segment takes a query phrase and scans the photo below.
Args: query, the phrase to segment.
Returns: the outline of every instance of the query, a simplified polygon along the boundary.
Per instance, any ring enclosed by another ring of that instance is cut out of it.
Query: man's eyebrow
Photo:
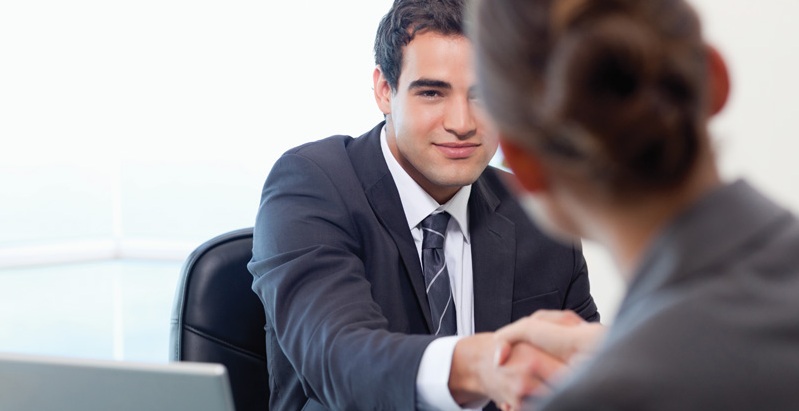
[[[411,90],[417,88],[433,88],[448,89],[452,89],[452,85],[447,82],[439,80],[426,79],[422,78],[411,82],[407,89]]]

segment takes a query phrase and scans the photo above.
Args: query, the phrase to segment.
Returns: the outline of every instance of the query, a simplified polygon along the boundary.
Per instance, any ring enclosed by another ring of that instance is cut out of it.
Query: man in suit
[[[274,165],[266,181],[255,227],[253,257],[249,267],[254,276],[253,288],[265,305],[271,410],[376,409],[451,409],[484,407],[493,391],[517,386],[529,368],[494,368],[493,330],[540,309],[571,309],[590,322],[600,319],[589,291],[586,265],[578,245],[555,243],[534,226],[503,183],[504,172],[487,166],[498,146],[497,138],[487,129],[476,94],[470,42],[462,30],[463,0],[397,0],[380,25],[375,44],[374,97],[386,120],[360,137],[334,136],[289,150]],[[530,363],[547,359],[531,347],[526,353]],[[441,236],[443,245],[427,245]],[[426,224],[443,216],[439,226]]]

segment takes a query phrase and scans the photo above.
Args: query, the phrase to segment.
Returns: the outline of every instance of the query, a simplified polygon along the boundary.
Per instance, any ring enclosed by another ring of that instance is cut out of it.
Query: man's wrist
[[[449,389],[454,400],[461,406],[469,406],[473,404],[485,402],[488,400],[481,378],[479,368],[493,357],[493,336],[489,333],[482,333],[460,339],[454,349],[450,370]]]
[[[445,410],[454,411],[462,409],[451,396],[448,385],[451,364],[455,345],[461,337],[455,336],[449,336],[436,339],[429,344],[424,353],[420,362],[416,383],[417,401],[417,410]]]

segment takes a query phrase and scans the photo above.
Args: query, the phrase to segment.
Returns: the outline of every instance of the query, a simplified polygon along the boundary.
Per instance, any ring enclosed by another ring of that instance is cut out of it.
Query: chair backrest
[[[170,339],[170,360],[222,363],[227,369],[237,411],[267,410],[269,401],[268,375],[265,342],[265,318],[263,306],[251,287],[253,278],[246,266],[252,255],[253,228],[244,228],[220,235],[202,244],[190,254],[183,266],[174,301]]]

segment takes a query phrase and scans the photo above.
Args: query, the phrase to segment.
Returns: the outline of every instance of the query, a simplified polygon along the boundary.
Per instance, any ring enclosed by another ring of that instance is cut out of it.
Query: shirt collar
[[[441,205],[412,179],[393,156],[388,146],[385,125],[381,132],[381,143],[382,153],[399,193],[405,215],[410,229],[414,229],[430,214],[436,211],[447,211],[457,223],[464,237],[465,241],[469,243],[468,204],[472,186],[468,185],[463,187],[446,203]]]

